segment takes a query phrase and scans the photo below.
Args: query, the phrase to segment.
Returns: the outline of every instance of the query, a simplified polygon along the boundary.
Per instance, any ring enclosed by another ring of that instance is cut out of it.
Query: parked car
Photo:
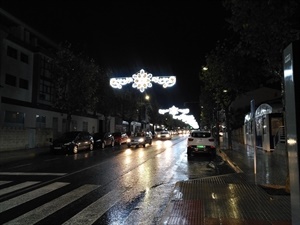
[[[103,149],[107,146],[112,146],[112,148],[115,144],[115,140],[113,134],[109,132],[98,132],[100,133],[95,133],[93,136],[94,140],[95,148],[99,148]]]
[[[124,132],[115,132],[111,134],[113,135],[115,140],[115,144],[122,145],[123,143],[127,143],[128,137],[128,135]]]
[[[67,132],[58,138],[54,140],[53,141],[50,146],[50,151],[55,153],[66,152],[70,152],[75,154],[79,152],[77,151],[88,149],[92,151],[94,148],[94,140],[91,134],[87,132],[83,131],[74,131],[70,132]]]
[[[172,133],[170,131],[164,130],[165,131],[161,131],[161,132],[157,134],[156,138],[160,140],[171,140],[172,138]]]
[[[133,145],[137,147],[140,146],[146,147],[146,143],[147,144],[151,145],[152,143],[152,134],[151,134],[148,132],[138,132],[129,138],[127,143],[128,147],[131,147]]]
[[[187,140],[187,153],[188,157],[190,157],[194,154],[208,153],[211,155],[212,159],[214,159],[216,155],[216,149],[215,140],[212,134],[213,133],[209,131],[205,131],[195,130],[191,132]]]

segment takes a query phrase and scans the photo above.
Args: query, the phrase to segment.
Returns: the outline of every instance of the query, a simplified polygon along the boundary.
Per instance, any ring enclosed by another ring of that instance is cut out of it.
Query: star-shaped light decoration
[[[177,107],[175,107],[174,104],[171,108],[167,109],[159,109],[159,113],[162,114],[166,114],[164,113],[170,112],[168,113],[174,116],[179,113],[186,114],[187,114],[191,111],[188,108],[184,109],[180,109]]]
[[[150,88],[152,87],[152,83],[151,82],[157,83],[161,85],[165,88],[173,86],[176,82],[176,78],[175,76],[171,76],[155,77],[150,73],[145,72],[142,68],[138,73],[132,75],[132,77],[128,77],[112,78],[110,80],[110,84],[113,88],[117,88],[120,89],[125,85],[133,82],[132,87],[137,89],[141,91],[139,92],[144,92],[146,88]]]

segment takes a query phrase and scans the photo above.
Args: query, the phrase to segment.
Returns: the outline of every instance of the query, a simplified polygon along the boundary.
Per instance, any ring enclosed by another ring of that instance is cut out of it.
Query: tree
[[[99,83],[98,74],[99,76],[99,68],[92,59],[85,57],[81,54],[75,54],[71,49],[71,44],[65,43],[55,55],[52,61],[52,69],[51,69],[53,81],[54,107],[62,112],[67,114],[67,124],[66,128],[69,132],[72,118],[74,114],[86,115],[89,110],[95,109],[95,105],[98,100],[96,93],[97,87]]]
[[[281,79],[282,75],[282,54],[284,49],[292,41],[299,39],[299,14],[299,1],[295,0],[262,0],[258,1],[246,0],[241,1],[231,0],[225,0],[224,3],[225,8],[231,11],[232,16],[228,20],[231,29],[239,35],[240,41],[236,46],[241,55],[251,56],[261,61],[266,73],[274,79]]]
[[[211,99],[210,106],[206,105],[204,108],[217,111],[223,109],[225,114],[226,122],[226,127],[228,134],[228,148],[232,148],[231,137],[231,116],[230,105],[238,96],[252,89],[256,86],[260,84],[260,80],[262,80],[261,72],[259,70],[259,63],[254,59],[250,57],[242,56],[233,48],[231,43],[225,40],[223,43],[219,42],[214,50],[209,53],[206,58],[206,65],[209,70],[203,70],[199,77],[203,85],[203,90],[201,91],[201,95],[205,102],[210,103],[206,100]],[[217,118],[219,116],[214,112],[209,112]],[[203,96],[207,94],[207,98]],[[218,130],[218,123],[216,127]]]

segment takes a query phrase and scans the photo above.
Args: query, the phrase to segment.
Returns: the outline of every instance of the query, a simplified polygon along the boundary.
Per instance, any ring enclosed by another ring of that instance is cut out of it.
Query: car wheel
[[[92,151],[93,151],[94,145],[91,143],[89,147],[89,150]]]
[[[128,144],[129,145],[127,145],[129,149],[130,147],[132,146]]]
[[[101,148],[104,149],[105,147],[105,142],[102,142],[101,144]]]
[[[73,148],[73,153],[76,154],[78,153],[78,147],[75,145]]]
[[[149,144],[150,145],[152,145],[152,139]]]
[[[146,146],[146,144],[143,144],[144,149]]]

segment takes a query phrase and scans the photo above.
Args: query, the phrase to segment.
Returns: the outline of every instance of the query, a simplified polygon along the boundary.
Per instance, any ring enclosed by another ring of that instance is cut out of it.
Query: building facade
[[[58,45],[13,16],[1,9],[0,10],[0,113],[0,151],[12,150],[48,146],[51,140],[66,131],[67,115],[56,110],[52,107],[53,99],[53,91],[52,86],[49,60],[54,52],[58,50]],[[104,115],[98,114],[88,114],[84,116],[78,115],[72,115],[71,130],[78,130],[87,131],[91,133],[102,131],[107,128],[110,131],[114,131],[115,125],[115,118],[110,116],[109,121],[105,121]]]

